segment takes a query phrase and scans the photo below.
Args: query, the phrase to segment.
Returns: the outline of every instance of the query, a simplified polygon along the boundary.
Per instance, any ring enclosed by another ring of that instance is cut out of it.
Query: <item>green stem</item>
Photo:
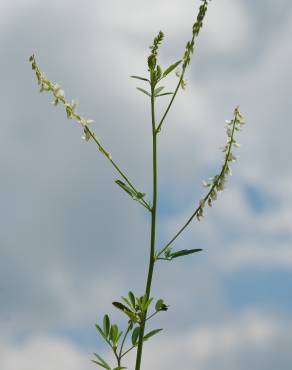
[[[87,126],[86,128],[88,131],[92,139],[94,140],[98,147],[100,151],[104,153],[104,154],[108,159],[112,165],[120,175],[127,183],[130,187],[130,188],[136,192],[138,192],[134,185],[132,183],[125,174],[119,167],[115,162],[109,155],[108,153],[104,148],[96,137],[96,136]],[[151,210],[149,206],[146,201],[142,198],[140,202],[139,203],[141,204],[150,211]]]
[[[132,325],[129,325],[125,334],[124,335],[121,345],[119,353],[119,357],[121,360],[122,356],[122,353],[125,342],[126,339],[129,332],[130,332],[131,326]]]
[[[151,214],[151,231],[150,252],[150,256],[149,263],[147,280],[145,293],[148,300],[150,295],[153,273],[155,261],[155,243],[156,229],[156,225],[157,191],[157,133],[155,125],[155,106],[154,87],[154,83],[151,86],[151,107],[152,129],[152,147],[153,155],[153,200]],[[140,330],[138,346],[137,350],[135,370],[140,370],[141,364],[142,355],[143,347],[143,340],[145,328],[145,324],[147,316],[147,309],[143,315],[140,326]]]
[[[173,94],[169,104],[166,109],[164,114],[160,121],[160,122],[156,130],[156,133],[159,133],[161,131],[161,127],[171,107],[176,96],[181,85],[182,81],[184,77],[185,71],[187,69],[183,69],[183,71],[180,78],[176,88],[174,94]]]

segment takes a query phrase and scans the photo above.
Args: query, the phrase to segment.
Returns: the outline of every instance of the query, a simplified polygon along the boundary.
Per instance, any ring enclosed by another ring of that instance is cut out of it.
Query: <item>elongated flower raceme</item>
[[[52,83],[44,74],[39,68],[36,62],[34,54],[29,59],[30,63],[31,61],[32,68],[35,72],[38,83],[40,87],[40,92],[51,92],[53,96],[53,105],[58,106],[56,105],[61,104],[64,106],[68,119],[74,119],[82,126],[84,134],[83,139],[88,142],[91,138],[95,139],[99,149],[105,156],[111,159],[111,155],[106,151],[100,143],[96,136],[88,126],[94,121],[90,119],[85,119],[76,113],[77,104],[74,100],[70,103],[66,100],[64,91],[61,89],[61,85],[57,83]]]
[[[219,174],[211,178],[210,177],[210,181],[203,181],[203,186],[210,189],[206,196],[200,200],[200,204],[195,216],[196,216],[199,221],[203,214],[204,208],[207,203],[211,208],[213,201],[217,200],[217,193],[224,190],[225,185],[227,180],[227,176],[233,174],[229,163],[236,161],[237,157],[233,153],[233,148],[239,148],[240,144],[235,140],[235,132],[241,131],[242,125],[245,123],[242,115],[240,112],[239,107],[236,107],[234,111],[234,115],[232,120],[225,121],[226,125],[227,141],[223,149],[225,156],[222,168]]]
[[[35,73],[37,80],[38,84],[40,87],[40,92],[51,92],[53,96],[53,105],[56,106],[60,104],[64,107],[68,119],[75,119],[81,126],[83,130],[83,134],[82,138],[87,142],[91,139],[95,142],[99,150],[110,162],[115,169],[119,174],[126,182],[128,186],[119,180],[115,181],[120,185],[121,182],[127,189],[128,194],[130,194],[132,198],[142,205],[150,211],[151,207],[149,203],[144,200],[145,193],[138,191],[122,170],[118,166],[113,159],[111,154],[106,150],[99,140],[94,132],[89,127],[93,120],[84,118],[77,113],[76,112],[77,104],[74,100],[70,103],[66,100],[64,91],[62,89],[60,84],[51,82],[40,69],[38,66],[34,54],[28,59],[32,66],[32,69]]]
[[[166,109],[164,114],[158,124],[158,125],[156,130],[158,134],[160,132],[165,119],[180,88],[185,89],[186,85],[186,82],[184,78],[187,68],[191,61],[191,55],[194,53],[196,40],[203,26],[203,22],[205,18],[208,9],[208,5],[210,0],[201,0],[202,2],[198,13],[195,21],[192,28],[192,35],[191,39],[187,43],[184,52],[182,60],[182,66],[181,70],[176,70],[176,74],[179,79],[177,85],[170,101]]]
[[[241,131],[243,123],[245,123],[242,114],[237,106],[234,111],[233,118],[230,120],[226,121],[226,128],[227,140],[223,150],[225,154],[223,164],[221,170],[218,174],[211,178],[207,181],[203,181],[203,186],[209,188],[209,190],[204,198],[200,199],[199,204],[195,211],[183,226],[179,230],[175,235],[157,254],[158,259],[163,253],[166,254],[170,251],[170,246],[187,227],[192,221],[196,217],[199,222],[204,215],[204,210],[207,203],[210,208],[217,197],[218,192],[223,191],[227,180],[227,176],[232,174],[230,163],[236,161],[237,157],[233,153],[233,149],[241,146],[235,139],[235,132]],[[167,254],[165,258],[168,258]]]

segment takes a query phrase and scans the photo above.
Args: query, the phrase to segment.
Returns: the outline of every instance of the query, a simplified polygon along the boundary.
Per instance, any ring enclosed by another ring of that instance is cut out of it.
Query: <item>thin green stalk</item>
[[[38,66],[34,54],[29,59],[32,64],[32,68],[35,72],[38,82],[41,87],[40,91],[44,91],[51,92],[54,97],[54,105],[59,105],[57,104],[62,103],[65,109],[67,114],[67,118],[71,119],[74,118],[83,128],[85,136],[87,142],[91,137],[97,145],[99,150],[110,162],[115,169],[119,174],[136,194],[138,191],[133,184],[113,159],[111,155],[103,146],[93,131],[89,127],[89,123],[93,120],[86,120],[79,115],[75,111],[76,106],[76,102],[71,104],[71,106],[67,100],[66,101],[64,92],[59,84],[55,84],[46,78]],[[137,201],[151,212],[151,208],[143,198],[142,198]]]
[[[126,338],[127,338],[127,336],[131,329],[131,325],[129,325],[125,333],[120,347],[119,356],[120,360],[122,357],[122,353]]]
[[[100,143],[97,139],[95,134],[87,127],[87,129],[91,137],[95,142],[100,150],[105,153],[106,156],[116,170],[120,175],[127,183],[131,188],[133,190],[137,192],[137,190],[135,187],[125,174],[119,167],[116,163],[111,157],[107,155],[107,153]],[[151,209],[145,200],[144,201],[143,197],[139,203],[141,204],[150,211]]]
[[[152,140],[153,162],[153,200],[151,214],[151,231],[150,252],[150,256],[149,263],[147,280],[145,293],[148,300],[150,295],[153,273],[155,261],[155,247],[156,225],[157,201],[157,134],[155,124],[155,105],[154,88],[154,84],[152,84],[151,89],[151,107],[152,129]],[[141,364],[142,355],[143,347],[143,340],[145,329],[145,324],[147,316],[147,310],[146,310],[141,321],[139,339],[137,351],[136,360],[135,370],[140,370]]]
[[[156,133],[159,133],[161,131],[161,127],[170,109],[177,94],[183,80],[185,72],[185,69],[184,69],[178,83],[176,88],[174,94],[173,94],[169,104],[166,109],[164,114],[160,121],[160,122],[156,130]]]

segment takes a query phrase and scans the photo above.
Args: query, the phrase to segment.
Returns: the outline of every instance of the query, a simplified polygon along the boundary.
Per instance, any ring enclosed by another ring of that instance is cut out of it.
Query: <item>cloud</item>
[[[145,367],[155,369],[183,368],[187,370],[195,369],[202,370],[220,369],[231,370],[235,368],[240,369],[246,369],[246,366],[255,369],[273,369],[278,352],[280,346],[283,345],[283,349],[287,347],[286,343],[289,343],[291,335],[286,327],[287,323],[278,320],[277,318],[257,312],[250,311],[237,316],[233,318],[215,325],[208,325],[197,328],[191,329],[173,338],[167,339],[153,339],[153,341],[148,347],[146,351],[146,362]],[[278,363],[278,368],[282,370],[286,369],[285,364],[288,364],[290,355],[287,353],[284,360],[283,357]],[[291,328],[291,322],[287,325]]]
[[[33,337],[22,344],[14,346],[10,344],[2,343],[0,351],[1,357],[0,362],[1,368],[8,370],[25,370],[42,368],[44,370],[62,370],[66,369],[75,370],[84,370],[89,368],[90,366],[89,360],[85,354],[69,342],[60,338],[52,337]]]
[[[235,366],[241,370],[247,367],[261,369],[274,369],[275,361],[278,361],[278,369],[284,370],[291,359],[289,352],[284,352],[291,340],[291,323],[258,311],[248,311],[215,324],[209,324],[196,327],[191,327],[174,335],[169,335],[166,330],[145,344],[143,360],[143,366],[154,370],[162,369],[183,368],[187,370],[212,370],[216,365],[217,369],[233,370]],[[41,365],[42,369],[59,370],[63,369],[82,370],[90,367],[89,360],[91,354],[81,350],[68,341],[57,337],[43,337],[32,337],[21,344],[6,343],[2,341],[0,352],[1,356],[0,365],[7,370],[19,370],[36,369]],[[111,354],[101,352],[110,363]],[[126,362],[134,360],[134,352]],[[279,353],[284,353],[284,357],[278,358]]]
[[[244,2],[237,0],[234,1],[222,0],[221,1],[210,3],[208,12],[205,23],[207,24],[202,36],[202,43],[209,53],[223,55],[221,54],[230,55],[239,52],[248,47],[252,31],[252,24],[246,4]],[[225,17],[228,13],[228,19]]]
[[[264,245],[254,244],[251,242],[246,241],[243,243],[239,243],[232,248],[228,248],[225,252],[223,256],[219,257],[221,267],[224,272],[247,268],[259,268],[262,270],[270,269],[275,270],[282,270],[284,269],[291,270],[292,264],[292,252],[290,243],[277,243],[277,245],[267,245],[264,241]]]
[[[150,1],[142,3],[134,0],[124,2],[103,0],[96,2],[33,2],[32,8],[15,10],[11,4],[0,38],[4,57],[0,60],[2,75],[2,128],[0,141],[1,191],[1,244],[0,277],[2,338],[32,337],[19,346],[5,344],[5,370],[20,369],[22,360],[28,370],[39,368],[40,358],[32,359],[36,350],[54,360],[53,352],[59,353],[60,365],[49,362],[50,370],[85,368],[84,354],[72,344],[70,333],[65,340],[39,335],[45,332],[65,332],[70,328],[77,335],[111,308],[111,301],[126,293],[129,287],[139,294],[143,288],[148,256],[149,218],[115,186],[113,172],[92,144],[82,144],[80,128],[65,119],[64,112],[51,108],[49,96],[38,94],[27,60],[32,51],[36,52],[42,67],[49,77],[62,83],[68,97],[79,98],[81,113],[96,120],[94,127],[99,136],[131,178],[151,198],[151,188],[149,109],[146,98],[135,91],[136,84],[127,77],[134,73],[143,73],[149,44],[160,27],[166,32],[166,38],[161,50],[162,66],[181,56],[199,2]],[[291,269],[291,173],[288,160],[291,156],[289,112],[291,49],[289,40],[291,3],[279,25],[270,21],[278,7],[270,3],[270,14],[253,2],[223,1],[212,2],[193,63],[188,73],[188,89],[181,93],[159,140],[161,207],[159,225],[158,246],[164,243],[190,215],[204,191],[200,181],[217,173],[222,156],[219,149],[225,141],[224,120],[230,118],[233,107],[241,101],[247,124],[239,139],[243,144],[226,192],[222,194],[201,223],[194,223],[174,247],[179,248],[203,247],[206,251],[193,259],[182,259],[176,264],[161,265],[155,273],[154,296],[161,296],[170,302],[173,311],[162,319],[173,335],[167,344],[157,342],[150,350],[159,359],[158,346],[174,361],[162,366],[180,369],[179,358],[185,357],[190,370],[197,359],[202,369],[238,369],[245,364],[244,368],[269,369],[280,353],[282,362],[272,369],[285,369],[290,362],[289,351],[280,337],[291,339],[284,331],[284,325],[273,318],[259,314],[241,316],[224,295],[223,273],[245,271],[251,266],[264,269]],[[265,195],[264,200],[271,206],[261,214],[255,211],[246,195],[246,188],[251,184]],[[188,329],[194,317],[203,327]],[[149,368],[156,368],[148,359]]]

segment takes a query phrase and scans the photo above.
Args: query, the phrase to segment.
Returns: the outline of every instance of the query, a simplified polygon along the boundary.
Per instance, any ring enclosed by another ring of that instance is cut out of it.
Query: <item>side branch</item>
[[[180,87],[184,87],[185,83],[184,80],[184,76],[187,68],[191,61],[191,56],[194,52],[195,40],[203,26],[203,22],[205,15],[207,11],[208,4],[208,0],[202,0],[203,2],[199,9],[197,17],[192,29],[192,36],[191,40],[187,42],[183,58],[183,63],[182,70],[180,74],[179,81],[177,85],[174,93],[157,127],[156,131],[158,134],[161,130],[162,125],[171,107]]]
[[[29,60],[32,64],[32,68],[35,72],[38,83],[40,86],[40,92],[46,91],[52,93],[54,98],[53,104],[56,106],[60,103],[64,105],[68,119],[74,119],[82,126],[84,134],[82,138],[86,141],[93,139],[97,146],[100,152],[107,158],[118,173],[124,179],[131,189],[135,194],[142,194],[135,187],[125,174],[116,163],[113,159],[111,155],[104,147],[99,140],[94,132],[89,128],[89,124],[93,122],[92,120],[85,119],[78,114],[76,112],[77,103],[73,100],[71,104],[65,99],[65,94],[64,92],[59,84],[55,84],[48,80],[43,73],[39,68],[36,62],[34,54],[32,55]],[[151,212],[151,206],[142,198],[136,200]]]
[[[203,186],[210,188],[208,192],[205,197],[200,200],[199,205],[192,215],[187,221],[179,230],[174,236],[156,256],[157,260],[161,255],[161,254],[167,250],[170,246],[187,227],[195,217],[200,221],[200,218],[203,217],[203,213],[206,202],[211,208],[213,200],[214,202],[217,198],[217,192],[225,190],[223,189],[227,179],[227,175],[231,174],[231,169],[229,163],[235,161],[237,158],[233,155],[232,150],[233,147],[237,148],[241,145],[234,140],[235,131],[241,131],[241,125],[244,125],[243,117],[240,112],[238,106],[234,111],[234,115],[232,121],[226,121],[227,142],[222,151],[226,153],[222,168],[219,174],[211,178],[211,183],[203,182]]]

